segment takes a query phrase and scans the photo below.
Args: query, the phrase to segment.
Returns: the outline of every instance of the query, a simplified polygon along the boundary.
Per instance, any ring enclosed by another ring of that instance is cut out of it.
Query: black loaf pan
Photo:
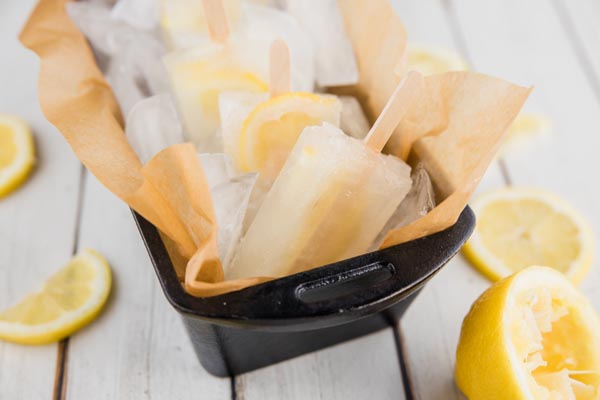
[[[269,365],[383,329],[398,321],[425,283],[455,255],[471,234],[475,223],[475,217],[470,208],[466,207],[455,224],[446,230],[423,238],[230,293],[208,298],[197,298],[186,293],[179,281],[157,230],[153,225],[134,212],[135,219],[166,297],[171,304],[181,315],[199,360],[206,370],[216,376],[236,375]]]

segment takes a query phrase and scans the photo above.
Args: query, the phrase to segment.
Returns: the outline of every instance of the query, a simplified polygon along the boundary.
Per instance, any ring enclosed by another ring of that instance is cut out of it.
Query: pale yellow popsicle
[[[287,275],[358,255],[366,252],[411,187],[410,167],[395,157],[381,154],[368,147],[361,141],[346,135],[338,128],[325,122],[322,126],[313,126],[305,129],[293,149],[284,167],[266,197],[239,248],[233,262],[225,273],[227,280],[255,276],[268,276],[277,277]]]

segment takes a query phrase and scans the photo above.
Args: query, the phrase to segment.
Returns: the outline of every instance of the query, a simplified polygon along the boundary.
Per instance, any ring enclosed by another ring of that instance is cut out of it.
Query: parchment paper
[[[244,288],[273,278],[261,277],[223,282],[223,272],[217,251],[216,237],[217,227],[210,192],[194,147],[190,144],[173,145],[159,153],[145,165],[141,164],[124,135],[122,118],[112,92],[99,70],[86,40],[67,16],[63,5],[69,0],[40,0],[21,34],[21,42],[40,56],[39,96],[42,108],[48,120],[59,129],[81,161],[105,186],[153,224],[167,237],[167,247],[188,292],[197,296],[211,296]],[[438,206],[424,217],[405,227],[388,233],[382,247],[388,247],[445,229],[456,221],[500,145],[504,132],[515,117],[529,94],[529,90],[502,80],[470,72],[455,72],[427,77],[425,95],[416,103],[395,132],[386,150],[412,163],[422,161],[436,188]],[[357,59],[360,75],[359,84],[341,90],[359,97],[372,122],[379,113],[404,73],[402,66],[406,37],[402,24],[386,0],[338,0]]]

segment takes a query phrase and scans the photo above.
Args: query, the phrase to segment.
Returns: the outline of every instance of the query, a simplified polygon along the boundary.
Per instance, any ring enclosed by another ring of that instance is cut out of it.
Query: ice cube
[[[142,162],[145,163],[158,152],[167,147],[184,141],[183,131],[171,96],[167,94],[162,94],[139,101],[131,110],[127,117],[126,124],[126,133],[128,140]]]
[[[107,65],[101,64],[104,72],[116,95],[123,112],[127,114],[134,104],[148,95],[162,93],[168,90],[167,75],[161,61],[162,56],[166,51],[156,31],[148,31],[137,29],[120,19],[111,17],[111,8],[106,4],[94,2],[68,2],[66,6],[68,14],[81,31],[87,38],[94,49],[103,57],[109,59]]]
[[[158,0],[118,0],[112,10],[111,15],[112,19],[122,21],[127,23],[133,27],[143,30],[153,30],[158,27],[160,20],[160,4]]]
[[[309,35],[316,50],[315,54],[316,66],[316,80],[319,86],[338,86],[355,84],[359,78],[357,64],[351,42],[346,33],[343,19],[336,0],[285,0],[285,7],[290,14],[296,18]]]
[[[199,156],[209,188],[215,187],[223,183],[228,181],[234,177],[239,175],[233,165],[231,158],[222,153],[201,153]]]
[[[418,164],[411,174],[412,184],[411,188],[407,195],[400,204],[375,241],[372,250],[378,249],[385,237],[390,230],[399,228],[409,224],[424,216],[435,207],[435,195],[432,183],[428,174],[422,164]]]
[[[352,96],[340,96],[339,98],[342,104],[342,110],[340,122],[340,128],[348,135],[358,139],[363,139],[367,134],[370,128],[370,124],[358,100]]]
[[[231,159],[223,153],[205,153],[198,155],[210,189],[218,226],[217,239],[218,253],[226,274],[230,263],[243,232],[243,223],[251,194],[257,178],[257,173],[239,174],[234,168]]]

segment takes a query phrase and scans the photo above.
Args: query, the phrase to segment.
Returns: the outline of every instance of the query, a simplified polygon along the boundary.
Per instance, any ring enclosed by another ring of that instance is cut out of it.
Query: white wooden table
[[[60,344],[29,348],[0,342],[0,400],[65,399],[402,399],[449,400],[462,398],[453,382],[454,353],[462,320],[473,300],[490,284],[458,256],[426,287],[397,327],[231,379],[214,378],[204,371],[196,359],[178,316],[164,299],[128,209],[83,169],[57,131],[44,120],[37,103],[36,91],[37,59],[17,43],[16,36],[35,0],[1,0],[0,5],[0,112],[19,114],[31,124],[35,132],[39,158],[37,171],[22,189],[0,202],[0,309],[31,290],[81,248],[92,247],[103,253],[111,261],[116,284],[108,307],[95,323]],[[525,149],[508,154],[493,165],[482,182],[480,191],[509,184],[540,186],[563,195],[587,216],[596,231],[600,231],[600,191],[597,176],[600,166],[600,40],[600,1],[530,0],[394,0],[394,6],[406,25],[410,41],[428,43],[455,49],[466,57],[474,69],[536,87],[525,108],[549,116],[553,122],[552,132]],[[600,310],[600,272],[596,265],[581,287]]]

